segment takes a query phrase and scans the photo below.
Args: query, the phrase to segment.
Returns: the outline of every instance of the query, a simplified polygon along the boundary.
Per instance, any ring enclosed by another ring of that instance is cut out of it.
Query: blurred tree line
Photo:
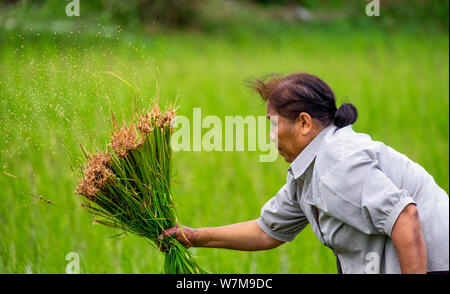
[[[192,28],[205,29],[235,22],[245,25],[260,22],[275,21],[293,23],[317,23],[322,24],[338,22],[358,26],[371,24],[375,21],[379,25],[389,28],[409,25],[420,26],[425,25],[437,27],[448,32],[449,6],[449,0],[379,0],[381,16],[376,19],[365,16],[365,7],[371,0],[220,0],[80,0],[81,17],[99,22],[119,24],[126,26],[145,26],[154,25],[175,28]],[[65,17],[65,7],[71,0],[0,0],[0,18],[2,12],[15,11],[12,15],[37,17],[41,19],[61,19]]]

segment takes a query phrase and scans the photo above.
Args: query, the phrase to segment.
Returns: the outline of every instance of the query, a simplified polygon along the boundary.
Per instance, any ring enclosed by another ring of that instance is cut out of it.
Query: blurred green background
[[[265,106],[258,96],[245,87],[246,79],[270,73],[308,72],[323,78],[335,92],[338,103],[351,102],[358,108],[359,117],[353,129],[371,135],[422,165],[445,191],[449,191],[449,70],[448,1],[380,1],[380,17],[367,17],[365,8],[369,1],[291,1],[287,0],[221,1],[80,0],[80,16],[68,17],[64,11],[69,1],[50,0],[32,1],[2,1],[0,7],[0,273],[64,273],[67,264],[66,253],[75,252],[80,256],[81,273],[161,273],[163,257],[143,240],[133,236],[111,237],[119,232],[92,223],[92,217],[81,210],[79,196],[74,194],[78,168],[83,164],[80,143],[89,151],[105,148],[111,128],[110,109],[126,119],[130,118],[134,96],[131,90],[104,71],[115,72],[140,89],[149,106],[159,84],[161,105],[172,102],[178,97],[179,113],[191,118],[193,107],[201,107],[202,116],[265,115]],[[182,152],[174,153],[174,195],[182,223],[192,227],[219,226],[258,218],[261,207],[284,185],[288,164],[280,157],[272,163],[259,163],[259,152]],[[211,273],[336,273],[334,254],[321,245],[309,227],[292,242],[273,250],[258,252],[244,252],[216,249],[192,248],[200,264]],[[55,205],[39,201],[36,196],[51,200]]]

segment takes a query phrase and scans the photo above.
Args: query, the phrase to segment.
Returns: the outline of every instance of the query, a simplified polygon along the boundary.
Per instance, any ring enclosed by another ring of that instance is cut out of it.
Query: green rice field
[[[119,231],[93,223],[92,217],[80,209],[80,197],[74,193],[83,156],[80,144],[90,151],[105,149],[111,130],[111,109],[121,119],[130,119],[135,95],[125,84],[104,72],[114,72],[138,88],[146,105],[150,105],[158,86],[160,103],[164,105],[178,100],[178,114],[192,117],[193,107],[200,107],[202,116],[215,115],[222,119],[226,116],[265,115],[265,103],[245,86],[246,79],[270,73],[308,72],[323,78],[335,92],[338,103],[351,102],[358,108],[359,116],[353,129],[366,133],[392,147],[422,165],[445,191],[449,193],[449,38],[445,33],[421,34],[398,32],[289,29],[281,33],[209,35],[193,32],[171,32],[140,36],[125,33],[119,27],[107,28],[99,26],[66,32],[29,30],[25,32],[3,32],[0,48],[0,273],[64,273],[68,262],[66,255],[70,252],[79,253],[81,273],[162,273],[163,255],[142,239],[131,235],[114,237]],[[275,162],[259,162],[259,151],[181,151],[174,153],[174,198],[182,224],[192,227],[220,226],[258,218],[261,208],[285,182],[288,165],[280,155]],[[294,241],[269,251],[249,252],[203,248],[191,248],[199,264],[211,273],[336,273],[336,262],[333,253],[316,239],[308,226]],[[39,195],[53,203],[40,202]]]

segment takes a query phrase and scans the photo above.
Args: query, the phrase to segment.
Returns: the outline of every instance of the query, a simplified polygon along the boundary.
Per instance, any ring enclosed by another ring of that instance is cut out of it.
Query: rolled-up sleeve
[[[327,208],[327,213],[340,220],[368,234],[384,234],[390,237],[396,220],[403,209],[410,203],[416,204],[406,190],[397,188],[394,184],[385,174],[382,170],[377,160],[372,159],[364,154],[355,154],[340,161],[324,175],[319,180],[319,185],[322,196]]]
[[[261,210],[261,216],[257,219],[257,223],[266,234],[278,240],[286,242],[292,241],[299,232],[301,232],[308,223],[306,217],[297,201],[294,200],[289,193],[287,188],[288,184],[285,184],[276,195],[265,204]]]

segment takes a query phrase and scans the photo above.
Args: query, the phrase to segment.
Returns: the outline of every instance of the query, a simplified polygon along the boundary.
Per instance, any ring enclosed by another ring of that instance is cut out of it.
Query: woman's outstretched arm
[[[176,239],[187,248],[192,247],[197,247],[220,248],[247,251],[254,251],[272,249],[284,243],[267,235],[259,226],[255,220],[239,223],[238,223],[225,226],[197,228],[195,229],[184,226],[180,228],[178,225],[165,231],[164,236],[172,236],[176,233]],[[166,250],[162,247],[162,251]]]

